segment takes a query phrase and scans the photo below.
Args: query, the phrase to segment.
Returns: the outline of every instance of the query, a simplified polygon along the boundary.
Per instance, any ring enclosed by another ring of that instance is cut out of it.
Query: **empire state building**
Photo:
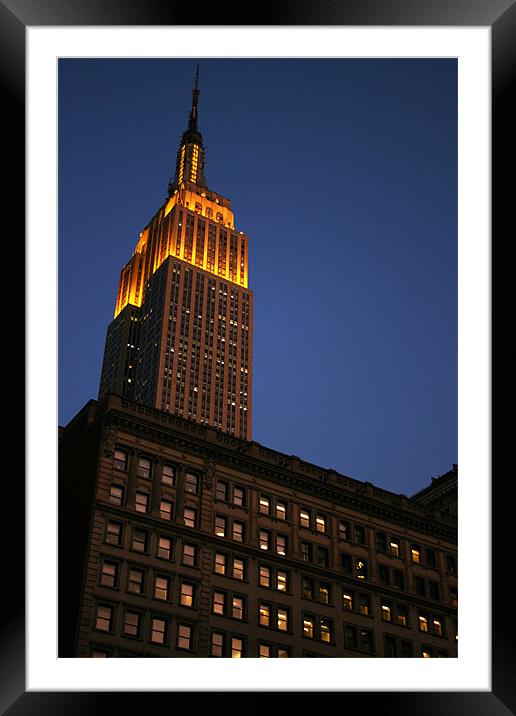
[[[133,254],[121,271],[114,317],[108,328],[99,391],[99,399],[110,392],[216,428],[240,438],[251,440],[251,410],[253,295],[248,286],[248,236],[236,229],[230,200],[208,188],[204,174],[205,149],[198,125],[199,92],[197,68],[188,125],[180,140],[174,177],[170,181],[166,200],[141,232]]]

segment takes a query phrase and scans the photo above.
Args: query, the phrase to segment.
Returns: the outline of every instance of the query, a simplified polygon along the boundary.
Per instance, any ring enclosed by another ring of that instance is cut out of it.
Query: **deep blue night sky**
[[[303,60],[200,60],[200,127],[206,148],[206,176],[209,187],[232,200],[236,228],[250,236],[250,285],[255,297],[253,372],[253,439],[267,446],[388,489],[410,495],[457,462],[457,66],[455,60]],[[59,354],[59,421],[64,426],[97,393],[107,324],[112,320],[120,269],[131,256],[141,231],[163,201],[190,106],[196,60],[70,60],[59,61]]]

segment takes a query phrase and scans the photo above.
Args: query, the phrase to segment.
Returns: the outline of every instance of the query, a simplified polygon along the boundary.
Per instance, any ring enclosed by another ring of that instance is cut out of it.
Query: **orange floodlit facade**
[[[121,271],[113,321],[108,329],[99,396],[113,392],[220,429],[238,437],[251,440],[251,371],[253,296],[248,287],[248,238],[243,232],[235,230],[231,201],[208,188],[204,175],[205,150],[197,124],[199,90],[196,77],[188,126],[182,137],[177,155],[175,174],[169,185],[167,198],[141,233],[132,257]]]

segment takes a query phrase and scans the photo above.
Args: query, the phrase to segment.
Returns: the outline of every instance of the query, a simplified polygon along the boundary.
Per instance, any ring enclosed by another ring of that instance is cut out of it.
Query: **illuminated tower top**
[[[192,107],[190,111],[187,130],[183,133],[178,150],[175,175],[168,185],[169,197],[179,188],[190,183],[198,186],[207,187],[204,175],[204,167],[205,153],[202,136],[198,128],[198,115],[199,91],[198,87],[199,73],[199,66],[197,66],[194,87],[192,95]]]

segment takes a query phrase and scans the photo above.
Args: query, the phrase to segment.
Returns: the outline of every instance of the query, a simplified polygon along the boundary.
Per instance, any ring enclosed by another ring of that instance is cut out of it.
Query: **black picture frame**
[[[512,248],[514,244],[514,207],[516,195],[516,115],[513,108],[516,91],[516,5],[514,0],[372,0],[335,0],[325,3],[292,2],[260,3],[253,8],[253,14],[246,17],[244,4],[233,10],[216,5],[202,9],[202,25],[217,25],[227,17],[226,25],[490,26],[492,45],[492,361],[492,584],[492,691],[446,692],[345,692],[346,707],[400,714],[476,714],[500,716],[516,712],[514,625],[511,590],[506,589],[512,570],[509,548],[512,544],[510,511],[514,501],[514,477],[509,470],[512,429],[510,411],[503,410],[514,404],[514,353],[508,340],[512,332]],[[8,146],[14,149],[9,165],[9,180],[4,197],[6,233],[15,239],[17,260],[19,266],[25,201],[25,28],[30,26],[131,25],[192,25],[192,7],[164,0],[104,0],[48,0],[36,4],[31,0],[1,0],[0,5],[0,85],[3,97],[4,149]],[[25,691],[25,662],[24,489],[19,454],[5,475],[10,507],[16,506],[16,518],[9,530],[9,547],[4,552],[4,596],[8,597],[8,608],[3,608],[0,635],[0,711],[9,714],[103,713],[115,709],[149,707],[149,700],[164,697],[175,704],[204,693],[108,692]],[[268,692],[257,692],[253,706],[267,705]],[[211,694],[210,710],[214,703],[223,706],[226,693]],[[24,390],[18,390],[14,402],[24,405]],[[19,327],[23,309],[20,305],[13,327]],[[23,333],[16,345],[24,345]],[[19,385],[24,385],[24,375],[19,376]],[[467,490],[467,475],[461,485]]]

